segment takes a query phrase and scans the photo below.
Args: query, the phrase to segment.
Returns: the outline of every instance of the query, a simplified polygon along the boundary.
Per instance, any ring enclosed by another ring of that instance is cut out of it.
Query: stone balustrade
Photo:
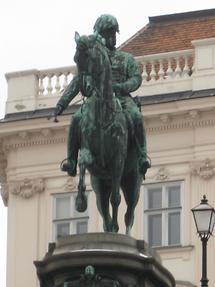
[[[157,54],[144,56],[136,58],[137,61],[140,65],[142,69],[142,73],[143,83],[149,81],[153,82],[154,81],[160,81],[168,79],[173,79],[186,78],[192,75],[194,68],[194,52],[191,48],[190,50],[186,50],[166,53]]]
[[[194,49],[178,51],[135,57],[141,69],[143,81],[141,87],[133,95],[146,96],[192,90],[201,90],[215,88],[215,64],[214,60],[215,54],[215,38],[209,38],[211,39],[196,40],[192,42]],[[35,70],[16,72],[6,74],[6,78],[8,82],[8,97],[6,105],[6,113],[12,113],[54,107],[63,91],[76,73],[76,66],[42,70]],[[73,104],[81,101],[81,95],[79,95],[73,100]]]
[[[51,69],[41,70],[37,72],[37,76],[39,81],[38,84],[38,94],[39,96],[52,95],[57,95],[68,86],[68,84],[76,73],[77,73],[76,66],[69,66],[71,67],[67,67]]]

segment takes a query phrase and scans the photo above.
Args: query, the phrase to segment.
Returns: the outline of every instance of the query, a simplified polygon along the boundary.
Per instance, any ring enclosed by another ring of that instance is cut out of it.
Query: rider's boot
[[[77,167],[78,151],[80,147],[80,143],[79,145],[80,140],[79,127],[80,117],[77,115],[75,115],[70,125],[68,138],[67,149],[67,156],[68,154],[67,162],[63,163],[61,167],[61,170],[66,172],[71,176],[76,176],[77,172]]]
[[[139,157],[138,163],[139,165],[139,171],[145,178],[145,175],[147,171],[147,169],[151,167],[151,165],[147,158],[146,143],[146,138],[145,129],[143,124],[142,117],[136,119],[135,129],[135,133],[136,143],[138,147]]]

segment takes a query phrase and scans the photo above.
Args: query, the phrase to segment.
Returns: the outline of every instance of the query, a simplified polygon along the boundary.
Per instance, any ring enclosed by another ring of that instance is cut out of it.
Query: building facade
[[[134,55],[142,70],[143,84],[134,95],[140,96],[146,129],[148,150],[152,165],[142,186],[132,233],[133,237],[146,240],[161,255],[164,266],[170,270],[176,279],[178,287],[198,286],[201,275],[201,246],[191,214],[191,208],[200,203],[201,198],[205,193],[211,205],[215,207],[215,132],[215,28],[215,9],[154,17],[150,17],[147,25],[119,48]],[[102,231],[102,220],[96,211],[96,201],[87,176],[88,210],[83,214],[77,213],[74,208],[74,200],[77,189],[77,178],[70,178],[60,171],[60,163],[66,156],[66,143],[70,119],[81,102],[81,96],[77,97],[56,124],[48,118],[60,96],[60,91],[65,88],[75,72],[75,67],[57,68],[57,69],[21,71],[7,74],[8,88],[8,95],[5,118],[0,122],[0,174],[2,198],[8,209],[8,244],[7,267],[7,287],[34,287],[38,286],[35,268],[32,261],[42,259],[47,250],[49,242],[56,241],[59,236],[77,233]],[[213,271],[215,243],[213,236],[208,242],[208,276],[211,287],[215,284],[215,276]],[[122,201],[119,212],[120,232],[124,233],[124,221],[125,205]]]

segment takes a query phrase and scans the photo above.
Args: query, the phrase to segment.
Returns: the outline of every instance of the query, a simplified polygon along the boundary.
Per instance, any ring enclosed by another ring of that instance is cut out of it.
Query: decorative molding
[[[190,119],[174,122],[172,121],[165,124],[163,122],[162,125],[159,123],[158,124],[151,127],[150,128],[150,123],[147,128],[146,126],[146,131],[152,133],[162,132],[165,131],[170,130],[183,129],[200,127],[215,126],[215,118],[210,118],[212,119]]]
[[[8,206],[9,192],[8,188],[8,184],[6,183],[1,183],[0,190],[1,195],[3,202],[5,206]]]
[[[48,137],[52,135],[52,130],[50,128],[46,128],[41,130],[41,134],[45,137]]]
[[[212,178],[215,174],[215,160],[211,160],[208,158],[207,158],[203,161],[199,161],[191,163],[190,167],[191,171],[191,174],[198,176],[199,176],[205,180],[208,180]]]
[[[30,137],[30,133],[25,131],[20,132],[18,134],[19,138],[23,139],[24,140],[31,138]]]
[[[198,119],[200,116],[200,112],[196,110],[191,110],[190,112],[189,110],[189,115],[191,119]]]
[[[7,139],[6,141],[5,139],[4,145],[4,149],[8,150],[21,148],[32,147],[32,146],[45,145],[55,144],[64,143],[66,142],[66,137],[48,137],[40,138],[36,137],[38,138],[33,138],[29,140],[21,141],[12,141],[8,143]]]
[[[170,115],[166,114],[161,114],[163,115],[159,115],[161,116],[159,117],[162,123],[166,124],[170,122],[171,120]]]
[[[164,167],[163,167],[159,168],[159,169],[155,176],[155,179],[159,181],[164,181],[168,179],[169,179],[169,174],[168,170]]]
[[[73,177],[69,177],[64,187],[65,190],[69,192],[77,190],[75,179]]]
[[[68,126],[64,128],[66,129],[65,130],[66,134],[68,134],[69,130],[69,126]]]
[[[26,199],[31,198],[34,194],[43,192],[45,189],[44,179],[43,178],[31,179],[26,178],[23,180],[11,182],[8,184],[9,188],[9,192],[15,195],[18,195]]]
[[[8,202],[9,195],[7,185],[6,183],[7,179],[6,171],[7,163],[7,159],[5,151],[3,149],[3,144],[1,140],[0,145],[0,190],[1,196],[5,206],[7,206]]]

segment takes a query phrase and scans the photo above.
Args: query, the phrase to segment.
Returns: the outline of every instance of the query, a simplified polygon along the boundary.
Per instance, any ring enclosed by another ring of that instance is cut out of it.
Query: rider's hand
[[[54,122],[58,122],[57,116],[61,114],[62,113],[64,109],[61,105],[57,105],[54,110],[53,113],[47,118],[49,119],[53,117],[54,117]]]
[[[54,113],[53,112],[54,117],[56,117],[61,114],[62,114],[62,113],[64,109],[61,105],[57,105],[55,108]]]

